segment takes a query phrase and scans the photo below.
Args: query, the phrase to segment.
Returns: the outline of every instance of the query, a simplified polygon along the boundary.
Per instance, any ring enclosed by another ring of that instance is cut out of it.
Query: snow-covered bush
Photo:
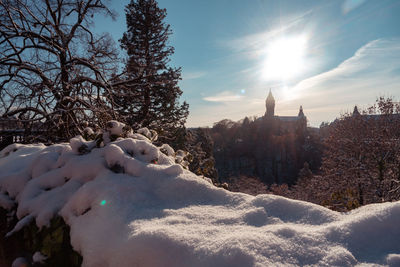
[[[106,169],[115,173],[123,173],[137,177],[142,176],[149,164],[155,168],[164,168],[164,173],[175,175],[183,171],[188,165],[186,158],[189,153],[182,151],[175,152],[167,143],[157,147],[151,143],[157,140],[157,132],[144,128],[139,129],[135,134],[129,126],[117,121],[108,121],[105,130],[96,132],[91,127],[86,127],[82,136],[77,136],[71,139],[69,143],[54,145],[47,147],[41,144],[28,145],[14,144],[7,147],[0,153],[1,166],[0,181],[0,207],[8,211],[7,216],[6,228],[9,228],[5,235],[10,240],[27,238],[31,241],[23,249],[33,252],[39,250],[48,256],[47,264],[60,266],[60,262],[64,262],[66,266],[73,265],[79,266],[80,261],[79,256],[72,251],[69,242],[69,228],[58,215],[60,210],[69,198],[84,184],[94,179],[97,175]],[[20,158],[27,154],[33,154],[30,161],[25,162]],[[69,257],[69,262],[59,257]],[[21,166],[25,167],[21,172]]]
[[[175,163],[180,164],[183,168],[187,169],[192,156],[187,152],[180,150],[175,152],[173,148],[166,144],[161,145],[159,148],[155,149],[155,146],[152,146],[151,152],[144,150],[148,143],[152,143],[157,140],[158,136],[156,131],[143,128],[138,129],[136,133],[126,124],[113,120],[106,123],[106,130],[96,133],[89,127],[85,128],[84,135],[75,137],[70,140],[70,145],[73,151],[78,154],[87,154],[94,148],[101,148],[112,142],[120,141],[127,138],[133,140],[137,140],[127,144],[130,142],[124,141],[125,152],[132,157],[135,157],[140,154],[142,155],[146,155],[147,160],[151,163],[157,164],[159,160],[158,155],[159,152],[169,157],[174,159]],[[117,165],[113,165],[118,171],[116,172],[123,171]],[[134,147],[140,147],[140,151],[134,151]]]
[[[78,136],[67,143],[45,146],[41,144],[29,145],[14,144],[0,152],[0,205],[8,214],[10,227],[5,242],[18,235],[23,239],[26,229],[35,229],[40,242],[31,246],[30,255],[42,255],[41,260],[51,266],[64,266],[54,261],[65,251],[57,248],[58,240],[69,243],[82,257],[82,266],[179,266],[353,266],[358,265],[397,266],[400,256],[400,227],[400,203],[385,203],[365,206],[345,214],[336,212],[317,205],[272,195],[259,195],[255,197],[218,188],[183,168],[176,160],[185,153],[176,153],[168,146],[155,146],[147,136],[127,130],[123,131],[124,126],[114,121],[105,132],[96,134],[102,138],[90,140]],[[64,263],[73,254],[63,256]],[[22,255],[14,255],[16,259]]]

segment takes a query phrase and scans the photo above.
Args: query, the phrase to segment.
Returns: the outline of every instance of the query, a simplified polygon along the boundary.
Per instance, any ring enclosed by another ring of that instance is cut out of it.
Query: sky
[[[159,6],[167,9],[166,23],[170,24],[173,32],[169,39],[170,45],[176,48],[171,60],[171,66],[182,67],[182,79],[179,84],[183,92],[181,100],[189,103],[189,114],[186,127],[210,126],[223,119],[239,120],[247,116],[263,116],[265,112],[265,101],[270,88],[276,100],[275,115],[296,115],[301,104],[310,126],[318,126],[323,122],[331,121],[342,114],[351,111],[355,105],[362,109],[373,104],[379,96],[393,97],[396,101],[400,101],[400,15],[400,1],[388,0],[282,0],[278,1],[266,0],[158,0]],[[130,1],[111,1],[111,7],[118,15],[115,22],[108,18],[95,17],[95,30],[101,32],[109,32],[117,43],[126,29],[124,8]]]

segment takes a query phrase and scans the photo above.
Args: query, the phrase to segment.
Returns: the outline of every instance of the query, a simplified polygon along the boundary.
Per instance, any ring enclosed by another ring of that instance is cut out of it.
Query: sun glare
[[[295,37],[288,37],[277,40],[270,44],[266,51],[266,59],[262,73],[263,78],[267,80],[286,80],[294,77],[301,72],[304,68],[304,59],[306,50],[307,40],[305,36],[297,36]]]

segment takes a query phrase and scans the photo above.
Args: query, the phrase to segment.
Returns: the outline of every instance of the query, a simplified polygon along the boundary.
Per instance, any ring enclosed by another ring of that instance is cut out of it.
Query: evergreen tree
[[[182,93],[177,83],[181,78],[181,68],[175,68],[168,66],[171,56],[174,52],[174,48],[168,45],[168,38],[171,33],[170,26],[163,21],[166,16],[166,10],[159,8],[156,0],[132,0],[125,8],[126,15],[127,29],[120,41],[122,47],[127,53],[127,58],[124,79],[130,82],[116,88],[114,94],[120,119],[135,128],[139,127],[148,127],[157,130],[163,136],[173,136],[176,131],[183,128],[188,114],[188,106],[186,102],[179,104],[179,98]]]

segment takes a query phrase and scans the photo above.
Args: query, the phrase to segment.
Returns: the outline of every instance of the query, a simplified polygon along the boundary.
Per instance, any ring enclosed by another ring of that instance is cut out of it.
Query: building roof
[[[276,118],[282,121],[289,122],[293,121],[297,121],[302,119],[305,117],[293,116],[273,116]]]

